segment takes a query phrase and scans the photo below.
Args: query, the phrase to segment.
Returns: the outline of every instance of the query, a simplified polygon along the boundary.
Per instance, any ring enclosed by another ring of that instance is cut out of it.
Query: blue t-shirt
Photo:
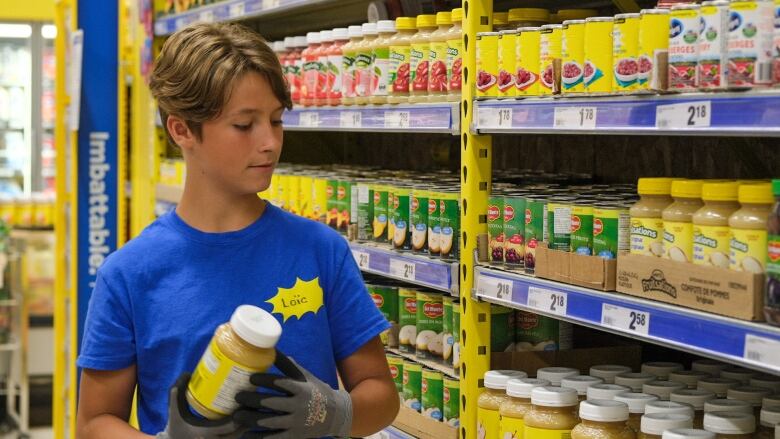
[[[167,423],[168,391],[180,374],[193,371],[218,325],[227,322],[238,305],[252,304],[271,312],[282,323],[283,333],[277,347],[316,376],[337,389],[337,362],[346,358],[389,326],[367,293],[362,277],[345,240],[324,225],[292,215],[268,204],[264,214],[255,222],[243,230],[225,233],[206,233],[190,227],[174,211],[162,216],[126,245],[109,257],[99,271],[87,314],[78,367],[100,370],[117,370],[137,364],[139,422],[142,431],[151,435],[161,431]]]

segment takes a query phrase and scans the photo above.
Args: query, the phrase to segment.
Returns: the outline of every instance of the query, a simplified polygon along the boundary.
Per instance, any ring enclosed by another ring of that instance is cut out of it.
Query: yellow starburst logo
[[[307,282],[297,277],[295,284],[290,288],[279,288],[277,294],[265,302],[273,305],[273,313],[283,315],[283,323],[292,317],[297,317],[300,321],[306,313],[310,312],[316,314],[323,305],[323,291],[319,284],[319,278],[317,277]]]

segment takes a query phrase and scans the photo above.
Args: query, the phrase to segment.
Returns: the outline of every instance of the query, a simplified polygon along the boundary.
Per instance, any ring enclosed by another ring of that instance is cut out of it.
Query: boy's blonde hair
[[[170,141],[175,144],[168,131],[166,122],[170,114],[182,118],[199,140],[202,135],[202,123],[218,117],[229,99],[236,80],[248,72],[257,72],[267,80],[275,96],[286,109],[292,108],[290,93],[277,56],[258,33],[238,24],[213,24],[199,23],[187,27],[175,33],[167,39],[155,64],[150,80],[150,90],[157,100],[162,121]]]

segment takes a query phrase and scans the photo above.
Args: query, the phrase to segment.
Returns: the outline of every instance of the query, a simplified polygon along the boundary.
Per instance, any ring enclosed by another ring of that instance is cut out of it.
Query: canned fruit
[[[429,370],[422,371],[421,385],[422,415],[439,421],[443,421],[443,376],[441,372]]]
[[[686,6],[673,8],[671,13],[670,28],[669,57],[669,89],[676,91],[692,91],[698,88],[699,34],[702,23],[698,5],[687,5]]]
[[[514,352],[515,346],[516,319],[514,310],[496,305],[491,305],[491,349],[495,352]]]
[[[404,361],[403,358],[397,355],[387,353],[386,356],[391,376],[395,385],[397,392],[402,395],[403,393],[403,365]]]
[[[375,186],[373,193],[373,220],[372,218],[373,231],[372,235],[375,241],[382,242],[387,242],[388,212],[388,192],[386,187],[382,186]]]
[[[516,320],[517,318],[516,340],[515,351],[550,351],[571,349],[572,345],[572,334],[573,328],[571,324],[528,312],[521,311],[517,311]]]
[[[584,86],[583,79],[584,75],[585,45],[585,23],[583,19],[572,23],[564,22],[563,26],[562,47],[562,66],[561,73],[562,89],[564,94],[584,93]]]
[[[430,192],[428,200],[428,251],[431,256],[437,256],[440,254],[441,220],[439,205],[440,194],[435,192]]]
[[[410,205],[410,224],[412,232],[412,249],[414,252],[421,253],[427,252],[428,238],[427,232],[428,228],[428,191],[420,190],[413,190],[411,194]]]
[[[593,254],[606,259],[616,259],[619,253],[630,251],[630,246],[629,234],[630,228],[630,215],[627,208],[607,206],[596,206],[593,210]]]
[[[367,284],[368,291],[377,307],[391,325],[391,328],[386,332],[382,334],[382,340],[385,345],[391,347],[398,347],[399,343],[399,333],[400,329],[399,320],[399,296],[397,287],[378,285]]]
[[[568,252],[571,244],[571,204],[564,202],[560,202],[556,200],[549,203],[547,212],[548,220],[548,227],[549,249]]]
[[[540,95],[547,95],[558,94],[560,91],[560,73],[562,45],[562,26],[558,25],[550,25],[541,27],[540,36],[540,80],[541,84],[540,91]]]
[[[528,198],[526,203],[525,218],[525,235],[527,243],[525,255],[524,267],[526,273],[531,274],[535,273],[535,261],[536,249],[540,243],[547,241],[547,204],[546,200],[532,198]]]
[[[440,238],[440,255],[442,259],[457,259],[459,254],[459,240],[460,228],[459,224],[460,218],[460,202],[458,194],[447,193],[440,200],[440,221],[441,227]]]
[[[774,29],[774,10],[771,1],[733,1],[730,5],[728,50],[728,72],[729,86],[733,88],[751,88],[769,85],[772,81],[771,69],[772,65],[772,49]]]
[[[443,410],[444,422],[453,427],[459,427],[460,388],[460,384],[458,380],[445,377],[443,381]]]
[[[508,268],[521,268],[524,266],[526,241],[525,234],[525,220],[526,202],[525,198],[517,196],[509,196],[504,198],[503,217],[503,231],[505,239],[504,244],[504,261]]]
[[[640,18],[639,14],[624,14],[616,17],[614,25],[613,50],[613,58],[614,74],[613,89],[617,92],[628,92],[636,89],[638,84],[639,66],[637,58],[639,51],[639,34]]]
[[[729,15],[728,2],[705,2],[701,8],[702,31],[699,41],[699,56],[698,65],[699,87],[704,90],[721,89],[727,86],[727,63],[728,25]]]
[[[409,208],[410,198],[410,193],[409,189],[401,188],[396,188],[393,193],[394,222],[393,231],[393,245],[395,249],[402,250],[411,250],[410,212]]]
[[[670,28],[670,14],[668,10],[660,9],[642,10],[640,17],[639,47],[638,66],[638,89],[646,91],[652,90],[661,91],[667,89],[669,34],[663,30]]]
[[[571,211],[571,226],[570,251],[578,254],[587,255],[593,255],[594,220],[593,206],[583,205],[574,205]]]
[[[585,29],[585,39],[586,43],[585,50],[584,82],[586,91],[590,94],[612,93],[613,77],[613,18],[592,18],[586,20]]]
[[[399,305],[399,310],[398,314],[400,330],[399,331],[399,351],[407,353],[414,353],[416,349],[417,329],[417,291],[401,288],[398,293],[399,297],[398,301]]]
[[[494,196],[489,198],[487,215],[488,225],[488,233],[490,256],[490,262],[496,264],[504,264],[504,245],[505,241],[503,212],[504,210],[504,200],[503,196]]]
[[[374,187],[365,183],[359,183],[356,187],[357,195],[352,201],[357,203],[357,214],[355,218],[358,227],[357,238],[360,241],[368,241],[373,239],[374,221]]]
[[[453,328],[454,322],[453,311],[454,299],[450,296],[444,296],[443,301],[443,309],[444,311],[442,323],[442,340],[443,346],[442,359],[445,364],[451,363],[452,359],[454,342]]]
[[[443,351],[442,332],[443,334],[443,317],[444,313],[443,298],[442,294],[417,292],[417,305],[416,309],[417,313],[416,325],[417,329],[416,346],[416,356],[421,359],[441,360]]]
[[[516,92],[517,96],[539,96],[539,78],[540,56],[541,32],[540,28],[527,27],[519,29],[518,43],[519,47],[519,55],[517,58],[517,62],[515,78]]]
[[[498,33],[491,32],[489,33],[482,33],[477,35],[477,67],[476,88],[478,97],[498,97],[498,89],[497,85],[498,81]]]
[[[422,366],[411,361],[405,361],[403,364],[403,405],[418,412],[421,412],[422,374]]]
[[[517,42],[517,36],[516,32],[510,31],[500,33],[498,43],[498,66],[497,85],[500,97],[512,97],[516,95],[516,90],[514,86],[515,82],[515,77],[513,74],[517,60],[516,48]]]

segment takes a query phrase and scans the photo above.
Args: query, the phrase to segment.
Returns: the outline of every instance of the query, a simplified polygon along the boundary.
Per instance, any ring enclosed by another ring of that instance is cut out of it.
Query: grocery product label
[[[430,255],[440,255],[440,245],[441,227],[439,203],[439,193],[430,192],[428,202],[428,250]]]
[[[769,234],[767,240],[768,240],[767,247],[767,257],[766,261],[767,265],[766,270],[769,276],[773,278],[777,278],[780,277],[780,235]]]
[[[338,205],[340,210],[338,218],[338,222],[337,226],[339,230],[346,231],[351,223],[352,201],[352,183],[349,181],[340,180],[337,189],[337,195]]]
[[[515,310],[496,305],[491,305],[491,349],[495,352],[512,352],[514,348],[516,325]]]
[[[460,205],[459,194],[445,194],[440,200],[440,218],[441,229],[439,238],[440,254],[442,259],[456,259],[459,257],[460,215]]]
[[[515,84],[517,91],[517,96],[538,96],[540,87],[539,82],[540,50],[541,35],[539,30],[520,32],[518,37],[519,49],[519,55],[517,61]]]
[[[421,386],[422,412],[423,416],[431,418],[439,421],[443,421],[443,377],[441,372],[433,371],[423,371],[422,375]]]
[[[448,89],[451,91],[458,91],[462,89],[462,60],[463,42],[461,38],[450,40],[447,41],[447,75],[449,79]]]
[[[337,192],[339,184],[338,180],[329,180],[327,182],[326,192],[327,196],[326,210],[327,208],[327,224],[333,228],[337,228],[338,224],[339,214],[340,211],[337,196]]]
[[[614,73],[612,68],[613,62],[612,58],[613,44],[613,22],[609,21],[607,22],[587,22],[585,26],[585,39],[587,43],[585,50],[584,80],[585,88],[588,93],[610,93],[612,89]]]
[[[312,220],[322,222],[326,220],[328,197],[327,189],[328,181],[322,178],[316,178],[313,182]]]
[[[421,410],[421,390],[422,366],[413,362],[405,361],[403,365],[403,405],[420,413]]]
[[[429,68],[429,64],[428,60],[430,47],[428,43],[416,43],[411,45],[410,58],[411,84],[411,91],[427,92],[428,88]]]
[[[387,96],[390,84],[389,79],[390,61],[389,57],[390,53],[390,47],[382,47],[380,48],[376,48],[373,53],[373,66],[370,84],[370,96]]]
[[[373,231],[372,235],[375,241],[382,242],[386,242],[386,236],[388,221],[388,213],[387,209],[388,203],[388,193],[385,187],[379,186],[375,186],[373,193],[373,212],[372,227]]]
[[[316,98],[324,102],[328,99],[333,82],[333,72],[330,66],[330,57],[325,54],[319,56],[320,72],[319,71],[320,77],[316,94]]]
[[[394,195],[395,188],[390,187],[392,188],[388,188],[388,203],[387,207],[388,215],[388,226],[387,230],[386,241],[392,245],[394,240],[395,226],[396,219],[395,200],[395,193]]]
[[[502,34],[498,38],[498,66],[497,85],[500,97],[511,97],[516,95],[515,81],[516,77],[514,73],[517,60],[517,33],[512,33]]]
[[[453,328],[452,332],[453,336],[453,344],[452,363],[455,370],[459,370],[460,360],[460,318],[461,308],[459,302],[453,302]]]
[[[223,415],[228,415],[238,409],[238,404],[235,400],[235,394],[241,391],[253,391],[256,387],[250,383],[249,378],[252,374],[264,371],[264,369],[249,368],[236,362],[225,355],[220,349],[216,341],[212,340],[195,370],[189,383],[188,390],[193,398],[199,403],[210,410]]]
[[[561,59],[562,41],[562,29],[554,28],[556,29],[543,29],[540,34],[540,65],[539,69],[540,77],[540,95],[547,95],[557,94],[559,91],[558,79],[556,76],[556,64],[559,64]]]
[[[390,85],[389,90],[389,94],[393,94],[408,95],[410,88],[410,56],[411,48],[408,46],[390,46],[389,61],[388,82]]]
[[[476,91],[477,97],[498,97],[498,35],[478,35],[476,44],[477,48],[477,66]]]
[[[763,273],[765,270],[765,249],[767,249],[767,232],[764,230],[748,230],[731,228],[730,251],[730,269],[737,271],[745,271],[753,273]]]
[[[413,190],[410,197],[410,218],[412,237],[412,248],[414,252],[424,253],[428,250],[427,246],[428,242],[427,236],[428,226],[428,191],[420,190]]]
[[[669,60],[669,85],[670,89],[681,91],[688,91],[697,89],[699,35],[701,24],[698,10],[692,9],[672,10],[670,25]]]
[[[568,252],[570,250],[571,234],[571,204],[565,204],[549,202],[548,207],[548,226],[549,248],[555,250]]]
[[[492,410],[479,407],[477,409],[477,438],[481,439],[498,438],[500,430],[500,416],[498,410]]]
[[[613,52],[613,64],[614,74],[613,87],[616,92],[623,92],[635,90],[638,84],[639,66],[638,60],[639,50],[639,33],[640,21],[639,17],[631,17],[627,18],[616,18],[614,25]]]
[[[489,259],[490,263],[504,264],[504,243],[505,239],[503,214],[504,208],[504,198],[501,196],[491,196],[488,201],[487,224],[490,254]]]
[[[508,267],[523,267],[525,262],[526,242],[526,220],[525,215],[527,202],[525,198],[516,196],[505,197],[502,212],[503,233],[505,238],[504,245],[504,258],[505,262]]]
[[[527,243],[524,261],[525,272],[532,275],[535,271],[536,250],[539,244],[546,241],[547,235],[547,202],[543,200],[528,199],[526,204],[525,219],[525,238]]]
[[[666,90],[666,81],[668,70],[668,60],[669,34],[663,30],[670,29],[670,14],[664,14],[642,13],[640,20],[639,57],[638,90]]]
[[[728,5],[708,5],[701,8],[702,32],[699,39],[699,53],[698,68],[699,88],[704,89],[715,89],[724,88],[727,84],[727,62],[728,26],[729,16]]]
[[[316,98],[316,94],[323,86],[323,75],[324,69],[318,57],[305,57],[303,65],[303,84],[300,97],[311,100]]]
[[[584,255],[593,255],[594,220],[593,207],[582,205],[573,205],[571,212],[571,226],[570,251],[576,253]]]
[[[377,307],[392,326],[387,332],[383,333],[383,341],[386,346],[393,347],[398,346],[399,316],[399,295],[397,287],[393,287],[369,284],[367,287],[369,294]]]
[[[444,422],[451,426],[455,427],[459,426],[460,391],[460,384],[458,380],[450,379],[445,377],[443,384],[443,408]]]
[[[411,250],[411,236],[409,212],[410,192],[408,189],[399,189],[394,190],[393,198],[394,216],[395,221],[393,227],[393,242],[394,248],[401,250]]]
[[[775,8],[774,17],[773,48],[772,52],[773,54],[773,65],[772,69],[773,73],[773,84],[776,86],[780,84],[780,0],[775,0],[774,4]]]
[[[693,230],[693,263],[700,265],[711,265],[723,268],[729,268],[730,239],[730,228],[727,226],[708,226],[694,225]]]
[[[452,360],[452,351],[454,343],[453,326],[454,319],[453,316],[453,305],[454,299],[450,296],[445,296],[443,299],[443,308],[444,310],[442,324],[442,329],[443,333],[442,336],[443,350],[442,357],[444,364],[451,364]]]
[[[356,185],[357,191],[357,196],[352,198],[353,203],[357,202],[357,217],[356,217],[358,228],[357,235],[357,239],[361,241],[368,241],[373,239],[374,221],[374,189],[371,185],[364,183],[360,183]]]
[[[529,312],[521,311],[517,311],[516,351],[550,351],[571,349],[572,345],[572,334],[573,328],[571,324]]]
[[[417,292],[416,347],[416,356],[421,359],[441,360],[443,351],[442,335],[443,331],[443,316],[444,312],[443,299],[441,294]]]
[[[327,75],[328,81],[328,90],[329,92],[328,97],[332,99],[340,99],[342,96],[342,77],[343,55],[330,55],[328,58],[328,71]]]
[[[355,60],[355,93],[357,97],[365,97],[370,96],[373,72],[372,69],[373,52],[357,52]]]
[[[341,69],[342,73],[342,91],[343,97],[348,97],[353,98],[356,96],[355,91],[355,53],[351,52],[349,53],[345,52],[342,57],[342,65]]]
[[[562,90],[564,94],[568,94],[581,93],[585,91],[583,80],[584,75],[585,45],[585,24],[570,24],[564,26],[562,40],[562,67],[561,72]]]
[[[521,418],[516,418],[505,416],[500,416],[500,435],[496,438],[505,439],[522,439],[524,436],[524,420]]]
[[[416,328],[417,316],[417,291],[401,288],[398,293],[399,297],[399,310],[398,314],[400,328],[399,335],[399,351],[407,353],[414,353],[416,348],[416,342],[417,332]]]
[[[296,62],[294,61],[286,66],[285,73],[285,77],[290,88],[292,99],[297,102],[300,98],[300,77],[301,73],[302,63]]]
[[[648,256],[657,256],[659,257],[663,255],[663,229],[664,223],[661,218],[632,218],[630,234],[631,240],[631,246],[630,253]]]
[[[593,213],[593,254],[606,259],[615,259],[620,252],[626,252],[630,250],[630,216],[627,209],[617,208],[605,208],[595,207]]]
[[[664,244],[664,257],[679,262],[692,262],[693,256],[693,224],[688,222],[664,221],[664,230],[663,234]]]
[[[399,356],[391,354],[387,354],[386,356],[389,368],[397,391],[401,394],[403,393],[403,358]]]
[[[533,427],[530,427],[526,425],[524,431],[524,438],[545,439],[571,439],[571,430],[555,430],[541,429]]]
[[[771,66],[772,47],[774,35],[774,9],[770,1],[738,1],[730,3],[728,54],[729,66],[728,70],[729,86],[739,88],[749,88],[768,85],[772,82]]]
[[[431,42],[429,52],[429,67],[428,92],[447,92],[449,83],[447,64],[447,51],[448,49],[446,41]]]

